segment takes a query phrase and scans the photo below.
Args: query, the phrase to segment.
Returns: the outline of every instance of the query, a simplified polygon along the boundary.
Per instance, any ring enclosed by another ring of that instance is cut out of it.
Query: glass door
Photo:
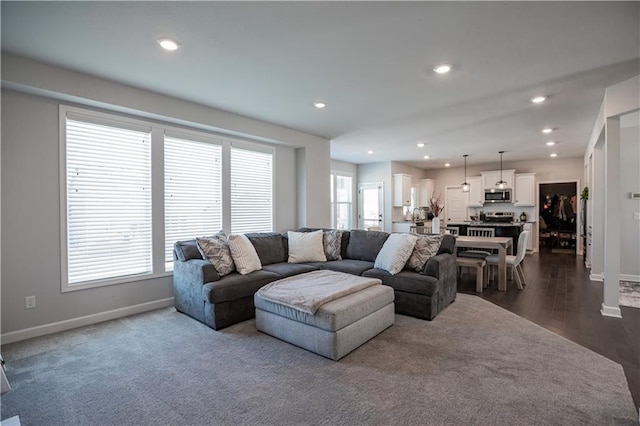
[[[383,188],[382,183],[363,183],[358,185],[359,205],[359,212],[358,216],[360,229],[367,229],[371,227],[378,227],[383,231]]]

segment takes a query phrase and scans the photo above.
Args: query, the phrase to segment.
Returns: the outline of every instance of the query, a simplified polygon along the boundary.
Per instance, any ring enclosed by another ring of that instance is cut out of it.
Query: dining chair
[[[446,230],[450,232],[449,233],[450,235],[457,236],[459,235],[459,227],[452,226],[448,226],[447,225]]]
[[[379,226],[372,226],[365,229],[368,231],[382,231],[382,228]]]
[[[529,237],[530,231],[522,231],[519,236],[517,246],[517,255],[506,255],[506,263],[508,268],[512,268],[515,276],[518,289],[522,290],[527,285],[521,263],[526,253],[527,242]],[[493,254],[485,258],[487,264],[491,270],[491,275],[493,275],[493,266],[497,267],[499,263],[499,255]]]
[[[477,227],[469,227],[467,230],[467,236],[486,237],[495,237],[495,228]],[[458,257],[483,259],[493,254],[490,250],[465,250],[458,253]]]

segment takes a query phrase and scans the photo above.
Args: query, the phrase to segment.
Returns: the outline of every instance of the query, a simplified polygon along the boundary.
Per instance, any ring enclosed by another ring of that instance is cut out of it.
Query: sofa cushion
[[[234,301],[246,297],[251,297],[263,286],[271,282],[281,278],[279,275],[268,271],[255,271],[245,275],[241,275],[237,273],[232,273],[221,278],[220,280],[205,284],[202,288],[202,294],[203,300],[212,303],[217,303],[229,301]]]
[[[302,232],[288,231],[288,245],[289,249],[288,256],[288,263],[317,262],[327,261],[324,251],[323,242],[323,233],[322,229],[317,231],[309,232]]]
[[[381,269],[372,269],[363,272],[362,276],[381,279],[383,284],[394,288],[394,290],[410,293],[426,295],[430,297],[437,292],[438,284],[438,279],[411,271],[405,269],[394,276],[388,272]]]
[[[335,260],[342,260],[341,252],[342,242],[342,237],[343,231],[339,230],[332,230],[328,231],[323,231],[323,243],[325,255],[328,261]]]
[[[374,262],[349,259],[344,259],[337,261],[318,262],[308,263],[320,269],[347,273],[355,275],[361,275],[365,271],[374,268]]]
[[[186,261],[194,259],[204,259],[201,254],[196,243],[195,239],[191,240],[179,241],[174,244],[174,253],[178,260],[182,261]]]
[[[402,270],[413,251],[418,236],[410,234],[394,233],[389,236],[377,256],[374,264],[374,268],[382,269],[394,275]]]
[[[241,234],[230,234],[228,238],[230,249],[237,270],[242,276],[261,269],[261,262],[253,245],[245,235]]]
[[[224,232],[221,231],[211,237],[196,238],[196,242],[202,256],[209,260],[209,262],[213,265],[220,276],[227,275],[235,270],[235,265],[230,250],[228,240]]]
[[[346,252],[346,258],[349,259],[360,260],[374,262],[377,256],[389,235],[388,233],[376,231],[352,230],[350,233],[349,240]]]
[[[412,253],[407,262],[406,267],[417,272],[421,272],[429,258],[434,257],[439,250],[442,240],[442,235],[419,235]]]
[[[263,233],[247,233],[245,234],[254,247],[262,265],[266,265],[274,263],[286,262],[288,252],[285,246],[282,235],[280,233],[270,232],[265,232]]]
[[[263,270],[276,273],[282,277],[287,277],[313,271],[318,269],[315,265],[304,263],[299,264],[295,263],[282,262],[263,266]]]

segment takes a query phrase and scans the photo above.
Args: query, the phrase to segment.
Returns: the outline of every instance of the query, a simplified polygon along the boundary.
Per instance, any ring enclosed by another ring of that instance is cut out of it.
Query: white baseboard
[[[620,280],[623,281],[636,282],[640,282],[640,275],[620,274]]]
[[[591,281],[598,281],[603,282],[604,280],[604,278],[602,274],[590,274],[589,277]]]
[[[606,306],[603,302],[601,312],[602,316],[620,318],[622,318],[621,311],[619,307],[620,306]]]
[[[174,305],[174,297],[162,299],[99,313],[71,319],[2,334],[0,337],[2,344],[7,344],[45,335],[102,322],[162,308],[169,307]]]

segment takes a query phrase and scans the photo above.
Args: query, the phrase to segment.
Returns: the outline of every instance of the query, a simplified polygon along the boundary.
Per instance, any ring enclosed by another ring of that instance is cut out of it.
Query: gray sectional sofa
[[[341,254],[342,260],[304,263],[288,263],[288,243],[287,234],[273,233],[250,233],[246,235],[254,246],[262,264],[262,269],[242,276],[236,272],[220,277],[211,263],[202,257],[194,240],[177,242],[174,246],[174,293],[176,309],[200,321],[217,330],[255,317],[254,295],[258,289],[271,282],[285,277],[321,269],[325,269],[381,279],[383,284],[394,288],[396,313],[432,320],[440,312],[456,299],[456,281],[455,236],[445,235],[437,255],[429,259],[421,273],[406,269],[395,275],[373,267],[376,257],[389,235],[385,232],[353,230],[344,232],[342,236]],[[301,228],[300,232],[307,232],[315,229]]]

